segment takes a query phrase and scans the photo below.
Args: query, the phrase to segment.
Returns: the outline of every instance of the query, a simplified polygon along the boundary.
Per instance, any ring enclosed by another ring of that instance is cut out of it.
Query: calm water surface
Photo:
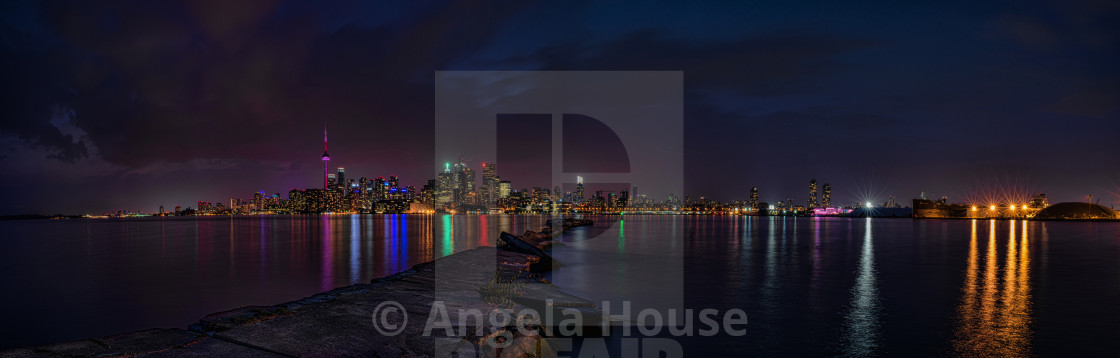
[[[686,304],[691,307],[744,308],[750,316],[749,335],[740,339],[695,339],[687,341],[685,351],[724,355],[741,355],[745,352],[788,355],[995,356],[1113,356],[1120,351],[1120,228],[1118,223],[818,218],[760,218],[686,217]]]
[[[290,216],[150,218],[136,219],[0,221],[0,296],[10,326],[0,338],[0,347],[14,347],[88,338],[155,327],[185,327],[208,314],[250,305],[272,305],[406,270],[413,265],[479,246],[492,245],[501,231],[520,232],[542,228],[547,218],[535,216],[475,216],[337,215],[329,216]]]
[[[589,252],[567,260],[564,274],[575,273],[634,292],[664,273],[647,270],[641,258],[652,250],[667,247],[680,249],[680,262],[662,265],[683,272],[683,304],[688,308],[743,309],[750,316],[746,337],[679,338],[689,356],[796,355],[1001,355],[1115,355],[1120,345],[1120,223],[694,216],[626,216],[594,217],[596,227],[578,229],[564,238],[566,245]],[[0,222],[0,268],[8,328],[0,346],[11,347],[90,337],[152,327],[184,327],[206,314],[241,306],[275,304],[407,269],[411,265],[482,245],[494,245],[498,231],[538,230],[547,218],[532,216],[354,216],[337,216],[41,221]],[[609,298],[613,293],[593,289],[569,279],[556,284],[590,299]]]

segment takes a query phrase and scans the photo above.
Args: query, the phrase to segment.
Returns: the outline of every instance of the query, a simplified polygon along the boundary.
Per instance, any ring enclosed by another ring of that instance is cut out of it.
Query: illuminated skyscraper
[[[482,165],[483,178],[482,185],[482,197],[485,205],[492,205],[496,197],[497,184],[499,179],[496,172],[496,163],[483,163]]]
[[[828,183],[823,184],[822,199],[822,203],[824,207],[831,207],[831,185]]]
[[[750,191],[750,200],[749,204],[751,208],[760,209],[759,206],[759,202],[758,200],[759,196],[758,187],[753,187]]]
[[[328,174],[328,170],[330,158],[328,152],[328,141],[327,130],[324,125],[324,150],[322,155],[323,167],[323,178],[324,182],[323,185],[324,189],[329,189]]]
[[[498,182],[497,189],[497,194],[498,198],[507,198],[511,195],[512,187],[511,182],[507,180],[502,180]]]
[[[444,206],[454,201],[454,193],[456,185],[455,180],[456,174],[451,172],[450,163],[445,163],[445,168],[443,172],[438,174],[436,186],[436,195],[435,199],[437,206]]]
[[[383,200],[387,198],[388,188],[388,184],[383,177],[378,177],[374,179],[373,184],[374,200]]]
[[[818,207],[817,193],[818,193],[817,187],[817,183],[815,179],[811,179],[809,182],[809,197],[808,201],[807,208],[814,208]]]
[[[337,170],[337,177],[336,175],[338,187],[342,188],[344,191],[348,188],[345,187],[347,183],[346,179],[345,178],[345,168],[343,167],[338,167]]]
[[[419,195],[419,199],[421,202],[431,206],[434,210],[435,206],[435,202],[436,190],[437,187],[435,179],[429,179],[425,185],[421,188]]]
[[[583,204],[584,200],[584,189],[582,176],[577,176],[576,190],[574,200],[575,204],[579,205]]]
[[[459,161],[454,166],[453,175],[453,200],[457,205],[474,204],[469,202],[468,198],[474,197],[475,187],[475,171],[469,167],[464,157],[460,156]]]

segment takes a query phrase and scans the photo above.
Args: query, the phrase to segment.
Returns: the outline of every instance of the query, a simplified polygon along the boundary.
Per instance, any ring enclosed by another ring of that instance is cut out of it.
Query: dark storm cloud
[[[487,23],[499,20],[518,8],[493,9],[461,3],[446,6],[406,7],[389,17],[354,11],[369,4],[358,2],[306,8],[299,4],[277,4],[273,2],[193,2],[185,4],[140,1],[128,3],[24,3],[21,15],[38,21],[4,27],[4,62],[3,133],[12,150],[27,155],[45,152],[40,160],[104,161],[96,175],[120,175],[127,180],[146,181],[156,174],[176,173],[186,177],[212,175],[231,166],[247,170],[271,163],[291,163],[286,170],[301,170],[308,183],[279,178],[272,180],[242,176],[209,189],[208,200],[235,195],[264,186],[304,187],[314,183],[322,125],[331,127],[333,164],[350,167],[352,173],[368,176],[400,174],[408,185],[422,185],[430,170],[415,164],[431,162],[431,74],[459,54],[472,52],[491,31]],[[169,192],[175,201],[189,203],[192,199]],[[34,200],[32,196],[12,195],[10,201]],[[6,186],[15,185],[17,174],[5,177]],[[13,168],[25,162],[6,161]]]
[[[726,41],[692,41],[670,38],[652,29],[625,34],[612,41],[601,42],[585,39],[541,48],[530,55],[507,59],[509,64],[537,63],[545,70],[679,70],[685,72],[686,168],[686,191],[696,195],[713,195],[724,198],[738,198],[746,191],[745,177],[753,180],[753,184],[776,188],[790,174],[804,176],[812,175],[813,164],[791,171],[801,163],[814,163],[800,158],[824,155],[796,143],[812,143],[813,148],[839,148],[853,143],[851,137],[885,129],[898,121],[879,115],[844,113],[843,109],[814,107],[807,103],[805,109],[769,111],[768,105],[743,108],[746,101],[809,93],[815,91],[832,76],[850,69],[851,65],[838,56],[883,46],[882,41],[803,31],[779,31]],[[784,149],[788,154],[771,158],[782,160],[784,175],[745,175],[745,168],[774,168],[776,163],[754,160],[755,154],[776,152]],[[718,158],[736,158],[731,161],[714,159]],[[789,161],[791,155],[799,159]]]
[[[783,31],[728,41],[707,42],[668,38],[656,30],[643,30],[626,34],[610,42],[597,42],[590,38],[541,48],[530,56],[521,56],[508,59],[509,64],[528,63],[539,64],[541,70],[648,70],[685,71],[689,89],[730,89],[745,95],[769,96],[805,90],[806,83],[821,79],[844,69],[847,65],[835,59],[835,55],[879,45],[876,41],[824,34],[815,34],[796,31]]]
[[[67,64],[65,58],[72,54],[67,49],[61,48],[38,27],[36,9],[29,3],[12,2],[4,5],[4,21],[0,30],[4,45],[0,50],[0,68],[3,68],[0,95],[0,114],[4,119],[0,124],[0,133],[16,137],[33,145],[49,149],[51,158],[67,162],[72,162],[86,156],[89,150],[84,143],[63,132],[51,123],[52,119],[66,115],[66,111],[59,107],[60,101],[75,97],[72,89],[66,85],[66,75],[57,69]]]
[[[486,33],[486,19],[503,15],[459,4],[435,9],[416,22],[395,27],[372,23],[350,23],[328,30],[313,14],[301,15],[266,1],[244,2],[193,2],[185,5],[160,2],[136,2],[127,4],[53,3],[42,15],[58,28],[53,51],[27,52],[8,68],[39,69],[6,82],[10,88],[5,100],[20,104],[27,101],[18,91],[32,91],[35,100],[23,106],[5,106],[6,110],[23,107],[21,112],[7,113],[6,117],[22,119],[4,129],[39,137],[40,143],[80,157],[81,151],[69,149],[74,142],[60,136],[49,124],[51,109],[60,105],[75,109],[75,125],[86,130],[107,161],[136,167],[158,160],[183,161],[194,158],[232,155],[263,159],[290,158],[296,152],[275,144],[279,141],[315,142],[317,138],[290,129],[289,124],[306,122],[309,128],[338,123],[341,138],[349,131],[372,133],[376,136],[380,132],[420,133],[403,123],[430,118],[430,72],[460,53],[470,51]],[[43,37],[26,41],[43,42]]]

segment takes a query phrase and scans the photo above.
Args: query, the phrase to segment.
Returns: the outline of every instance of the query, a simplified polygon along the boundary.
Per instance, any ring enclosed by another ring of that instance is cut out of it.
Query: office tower
[[[531,196],[531,203],[535,206],[542,207],[548,200],[551,192],[547,188],[535,187],[530,190]]]
[[[822,203],[824,207],[831,207],[831,186],[828,182],[823,185],[822,199]]]
[[[329,163],[330,159],[328,153],[328,141],[327,130],[324,125],[324,140],[323,144],[324,146],[324,150],[322,155],[323,167],[323,175],[324,184],[323,182],[324,189],[329,189],[328,171]]]
[[[577,176],[576,190],[575,195],[574,202],[578,205],[582,205],[584,201],[584,189],[582,176]]]
[[[257,211],[261,210],[263,206],[263,202],[264,192],[257,192],[259,193],[254,193],[250,204],[253,210],[257,210]]]
[[[374,200],[382,200],[386,199],[388,183],[385,181],[384,177],[376,177],[373,182],[373,190]]]
[[[817,194],[817,183],[815,179],[811,179],[809,182],[809,197],[808,201],[807,208],[814,208],[818,207]]]
[[[332,173],[328,173],[330,174],[327,174],[327,182],[326,189],[324,190],[329,190],[335,186],[337,185],[337,179],[336,174]]]
[[[484,205],[492,205],[496,198],[497,184],[499,180],[496,170],[496,163],[484,163],[482,165],[482,172],[483,176],[482,185],[482,199]]]
[[[337,170],[337,186],[343,190],[344,191],[345,191],[349,188],[346,188],[347,182],[345,178],[345,168],[343,167],[338,167]]]
[[[493,191],[490,186],[484,184],[480,187],[478,195],[479,203],[480,205],[488,207],[492,205],[493,201]]]
[[[299,213],[306,212],[308,209],[306,202],[305,192],[297,189],[291,189],[288,194],[287,209],[294,213]]]
[[[507,180],[502,180],[498,182],[497,191],[497,195],[499,199],[507,198],[511,195],[512,187],[511,182]]]
[[[758,209],[762,209],[760,208],[759,207],[759,194],[758,187],[753,187],[750,191],[750,199],[749,204],[751,208]]]
[[[456,174],[451,171],[450,163],[445,163],[445,168],[443,172],[438,174],[436,186],[436,205],[445,205],[453,202],[456,183],[455,179]]]
[[[455,164],[455,177],[454,200],[458,205],[468,204],[469,202],[468,198],[474,196],[471,194],[475,192],[475,171],[469,167],[468,164],[462,155],[461,155],[458,163]]]
[[[397,176],[393,175],[390,175],[388,181],[388,185],[390,189],[399,188],[399,180]]]
[[[421,203],[428,204],[435,208],[435,195],[437,186],[435,179],[429,179],[426,183],[421,189],[419,193],[419,199]]]

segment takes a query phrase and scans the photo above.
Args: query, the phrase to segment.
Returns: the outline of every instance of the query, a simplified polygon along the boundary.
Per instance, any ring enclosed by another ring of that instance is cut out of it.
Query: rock
[[[506,232],[502,232],[498,238],[508,244],[509,248],[513,251],[524,253],[537,256],[541,258],[539,262],[530,265],[530,272],[538,272],[550,270],[555,266],[559,266],[559,262],[552,258],[550,254],[544,250],[540,249],[537,245],[512,235]]]

